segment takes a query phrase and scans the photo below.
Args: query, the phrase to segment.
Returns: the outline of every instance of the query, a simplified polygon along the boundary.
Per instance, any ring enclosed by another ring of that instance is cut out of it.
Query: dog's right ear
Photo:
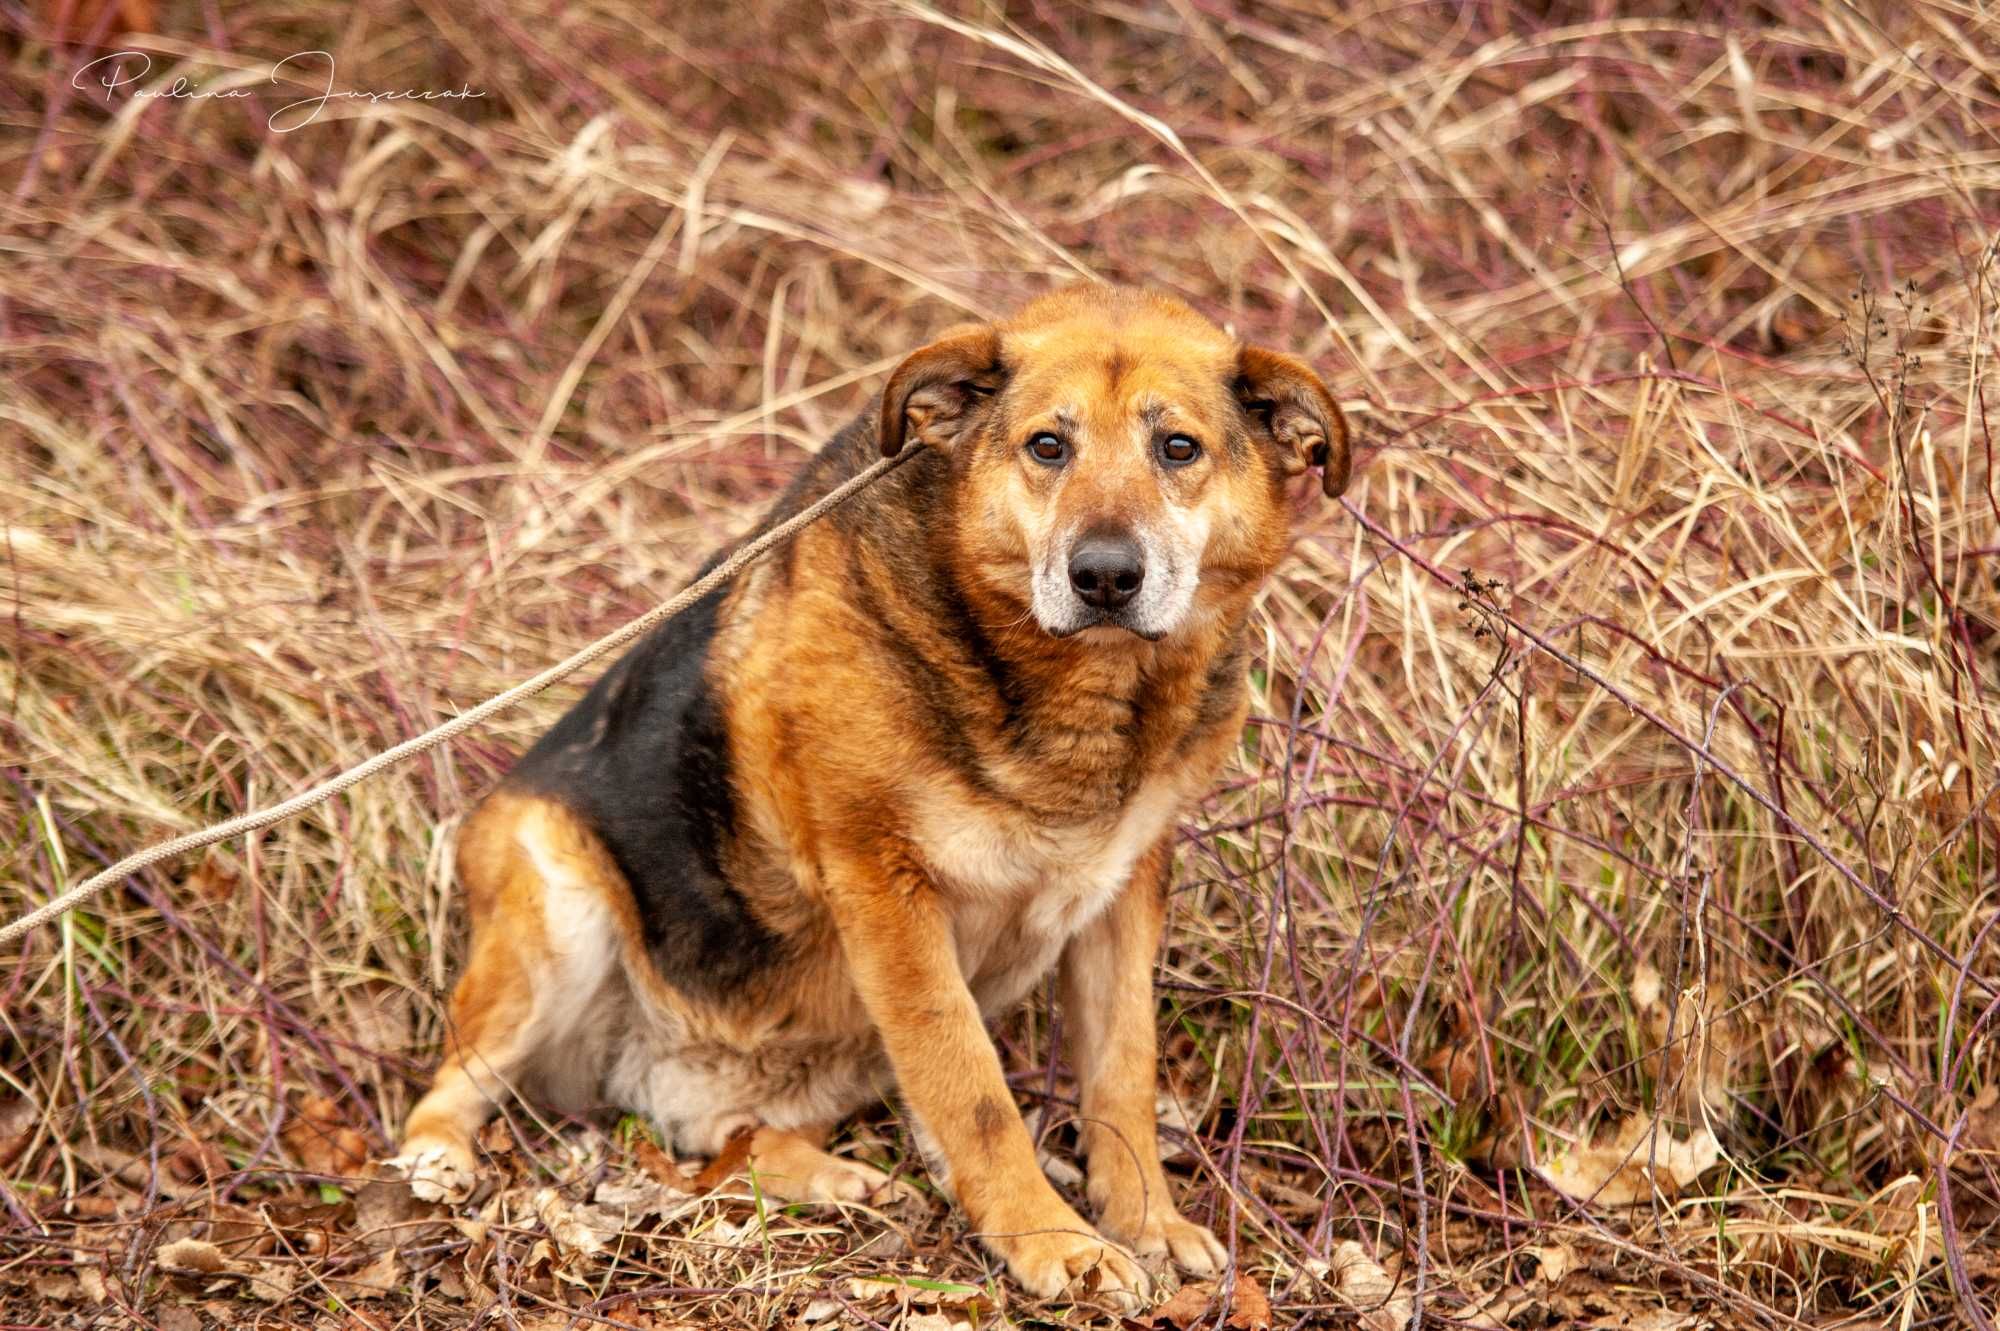
[[[899,453],[908,439],[946,448],[962,434],[1005,380],[999,359],[1000,338],[991,325],[977,324],[951,328],[941,339],[907,356],[893,372],[883,394],[879,426],[879,442],[885,457]]]

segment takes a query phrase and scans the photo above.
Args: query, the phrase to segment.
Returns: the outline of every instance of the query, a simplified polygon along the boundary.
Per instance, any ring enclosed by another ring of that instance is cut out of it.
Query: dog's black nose
[[[1069,575],[1073,588],[1086,604],[1102,609],[1116,609],[1131,601],[1142,585],[1145,567],[1136,541],[1124,535],[1091,535],[1082,538],[1073,549],[1069,564]]]

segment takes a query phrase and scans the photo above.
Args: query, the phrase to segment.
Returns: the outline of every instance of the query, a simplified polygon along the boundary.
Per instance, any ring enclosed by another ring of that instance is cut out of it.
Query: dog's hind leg
[[[759,1189],[782,1201],[805,1203],[868,1203],[894,1200],[910,1191],[909,1187],[866,1163],[832,1155],[823,1148],[828,1133],[825,1128],[792,1130],[758,1126],[751,1137],[748,1166]]]
[[[459,875],[472,919],[472,955],[450,1001],[446,1056],[429,1090],[409,1114],[399,1156],[390,1163],[408,1176],[414,1194],[428,1200],[459,1200],[471,1191],[475,1170],[474,1136],[507,1095],[527,1082],[561,1102],[587,1103],[595,1093],[592,1051],[600,1046],[588,1019],[608,983],[617,983],[618,924],[614,902],[621,885],[608,878],[609,862],[593,838],[562,809],[537,800],[501,798],[484,803],[468,821],[459,841]]]

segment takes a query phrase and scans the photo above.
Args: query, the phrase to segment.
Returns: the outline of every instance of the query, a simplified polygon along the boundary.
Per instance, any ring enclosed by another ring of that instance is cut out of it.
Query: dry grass
[[[250,88],[255,99],[148,101],[68,90],[87,52],[51,48],[14,7],[0,90],[0,555],[6,916],[146,840],[279,798],[514,681],[675,589],[930,330],[1080,275],[1154,284],[1324,367],[1368,444],[1347,504],[1303,504],[1298,549],[1262,606],[1256,716],[1237,769],[1187,827],[1172,942],[1161,968],[1170,1078],[1191,1106],[1184,1184],[1289,1325],[1398,1322],[1403,1302],[1357,1313],[1356,1253],[1384,1264],[1431,1324],[1768,1325],[1981,1325],[1995,1298],[2000,715],[2000,520],[1987,383],[2000,338],[2000,40],[1976,5],[1606,4],[1303,5],[863,6],[403,5],[382,0],[329,18],[262,4],[164,6],[151,77]],[[482,1224],[407,1213],[351,1176],[386,1144],[434,1053],[460,931],[448,888],[452,821],[575,690],[180,875],[150,874],[28,943],[0,970],[1,1321],[418,1325],[852,1324],[1078,1317],[1003,1289],[947,1216],[757,1215],[739,1188],[672,1202],[605,1254],[586,1255],[560,1206],[641,1195],[631,1133],[512,1115],[489,1139],[503,1186]],[[476,101],[337,103],[303,129],[269,132],[271,61],[315,46],[335,52],[342,86],[481,90]],[[1003,1032],[1011,1067],[1062,1156],[1067,1085],[1035,1012]],[[1714,1143],[1721,1161],[1683,1190],[1640,1188],[1601,1151],[1657,1120],[1638,1160]],[[986,1288],[885,1297],[847,1278],[901,1275]],[[1610,1187],[1578,1206],[1537,1178],[1535,1166]],[[858,1133],[891,1156],[904,1139],[886,1110]],[[176,1275],[211,1241],[231,1267]]]

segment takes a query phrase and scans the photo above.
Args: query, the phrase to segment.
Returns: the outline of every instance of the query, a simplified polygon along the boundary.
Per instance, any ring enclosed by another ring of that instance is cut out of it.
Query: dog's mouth
[[[1051,636],[1060,639],[1067,639],[1090,630],[1106,630],[1104,637],[1130,636],[1155,643],[1165,636],[1164,631],[1144,628],[1133,622],[1129,616],[1121,612],[1094,610],[1086,610],[1075,622],[1059,626],[1041,625]]]

